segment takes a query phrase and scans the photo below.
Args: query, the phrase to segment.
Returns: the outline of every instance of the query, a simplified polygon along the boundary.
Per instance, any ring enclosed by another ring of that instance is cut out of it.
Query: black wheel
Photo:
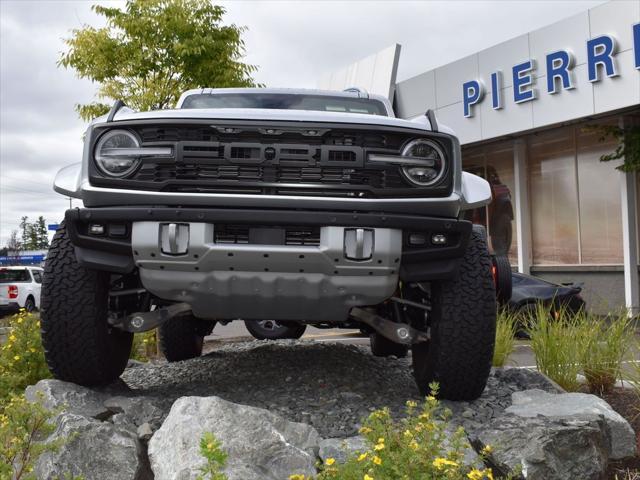
[[[306,325],[293,322],[280,322],[272,320],[264,320],[260,321],[245,321],[245,326],[251,335],[255,338],[261,340],[267,339],[271,340],[282,339],[298,339],[303,335],[306,330]]]
[[[34,297],[30,296],[26,299],[24,307],[27,312],[32,312],[36,310]]]
[[[407,356],[408,350],[408,346],[396,343],[390,340],[376,332],[369,335],[372,355],[380,357],[385,357],[393,355],[399,358],[403,358]]]
[[[470,240],[455,279],[431,283],[431,292],[430,341],[413,345],[412,350],[414,375],[420,392],[424,395],[430,393],[429,383],[436,381],[439,385],[439,396],[451,400],[473,400],[480,396],[485,387],[491,368],[495,340],[496,310],[495,290],[491,272],[491,262],[483,229],[474,227]]]
[[[174,362],[199,357],[202,352],[204,337],[210,334],[215,324],[214,322],[198,319],[194,317],[190,312],[173,317],[164,323],[158,328],[160,348],[167,361]]]
[[[86,269],[77,263],[73,246],[67,235],[66,228],[63,222],[55,235],[47,256],[42,287],[41,310],[41,331],[46,360],[50,370],[55,378],[87,386],[102,385],[110,383],[117,379],[126,367],[131,348],[133,335],[110,327],[107,321],[110,273]]]
[[[506,212],[498,213],[496,218],[491,223],[491,242],[495,255],[507,255],[512,243],[512,220],[510,215]]]
[[[492,265],[492,273],[496,290],[496,299],[500,305],[504,305],[508,303],[511,298],[512,292],[512,272],[510,263],[507,257],[503,255],[491,255]]]

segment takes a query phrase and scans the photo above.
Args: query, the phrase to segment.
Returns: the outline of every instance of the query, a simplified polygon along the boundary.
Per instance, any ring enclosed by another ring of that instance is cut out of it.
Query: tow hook
[[[152,311],[146,312],[137,312],[124,317],[117,318],[110,322],[111,325],[124,331],[135,333],[147,331],[155,328],[171,318],[177,315],[191,310],[191,306],[186,303],[177,303],[166,307],[158,308]]]
[[[368,310],[358,307],[353,307],[350,313],[355,319],[368,325],[383,336],[396,343],[409,345],[428,341],[429,337],[428,333],[423,332],[414,328],[407,324],[394,322],[378,315]]]

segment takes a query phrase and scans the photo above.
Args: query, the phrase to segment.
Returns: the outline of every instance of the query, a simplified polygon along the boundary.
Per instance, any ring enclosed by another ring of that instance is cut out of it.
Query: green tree
[[[36,246],[37,249],[46,249],[49,247],[48,232],[46,221],[43,216],[39,216],[37,221],[34,224],[34,228],[36,236],[37,245]]]
[[[596,127],[601,134],[600,141],[605,141],[611,138],[615,139],[618,143],[614,152],[600,156],[600,161],[611,161],[623,159],[623,163],[616,168],[621,171],[628,172],[640,171],[640,125],[636,123],[624,127],[608,125],[601,125]]]
[[[182,92],[191,88],[210,87],[240,87],[255,86],[251,76],[257,67],[240,62],[246,50],[241,35],[246,29],[235,25],[221,25],[225,9],[206,0],[128,0],[124,10],[95,4],[92,9],[107,20],[104,28],[85,27],[71,31],[72,37],[65,40],[69,49],[60,56],[59,65],[75,69],[79,77],[89,79],[99,84],[97,95],[98,99],[121,99],[130,107],[140,111],[166,108],[174,105]],[[107,112],[110,105],[95,102],[75,107],[82,119],[89,120]]]

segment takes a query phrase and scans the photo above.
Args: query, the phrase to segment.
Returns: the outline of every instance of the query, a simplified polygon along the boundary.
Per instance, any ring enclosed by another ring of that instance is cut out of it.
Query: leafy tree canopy
[[[69,51],[62,53],[58,64],[67,68],[73,68],[81,78],[87,78],[99,84],[97,95],[98,99],[121,99],[129,106],[137,110],[161,109],[173,106],[182,92],[191,88],[212,87],[239,87],[256,86],[250,76],[258,67],[240,62],[246,50],[241,36],[246,27],[221,24],[225,9],[206,0],[128,0],[124,9],[95,5],[91,8],[108,22],[102,29],[89,26],[73,30],[71,38],[65,39]],[[108,112],[110,105],[98,102],[75,106],[81,118],[88,120]]]
[[[617,140],[618,144],[614,152],[601,156],[600,161],[606,161],[623,160],[623,164],[615,168],[625,172],[640,171],[640,125],[636,124],[623,127],[606,125],[599,127],[601,132],[601,141],[605,141],[609,138],[613,138]]]

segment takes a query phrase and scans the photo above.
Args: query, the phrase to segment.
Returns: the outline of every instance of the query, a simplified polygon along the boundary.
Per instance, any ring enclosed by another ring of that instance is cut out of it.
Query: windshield
[[[299,110],[355,113],[387,116],[387,112],[383,103],[378,100],[337,96],[318,95],[260,93],[247,93],[239,94],[232,93],[228,94],[199,94],[187,96],[181,108],[188,109],[213,108],[237,108],[270,109]]]
[[[30,282],[30,278],[27,269],[0,269],[0,283],[26,282]]]

